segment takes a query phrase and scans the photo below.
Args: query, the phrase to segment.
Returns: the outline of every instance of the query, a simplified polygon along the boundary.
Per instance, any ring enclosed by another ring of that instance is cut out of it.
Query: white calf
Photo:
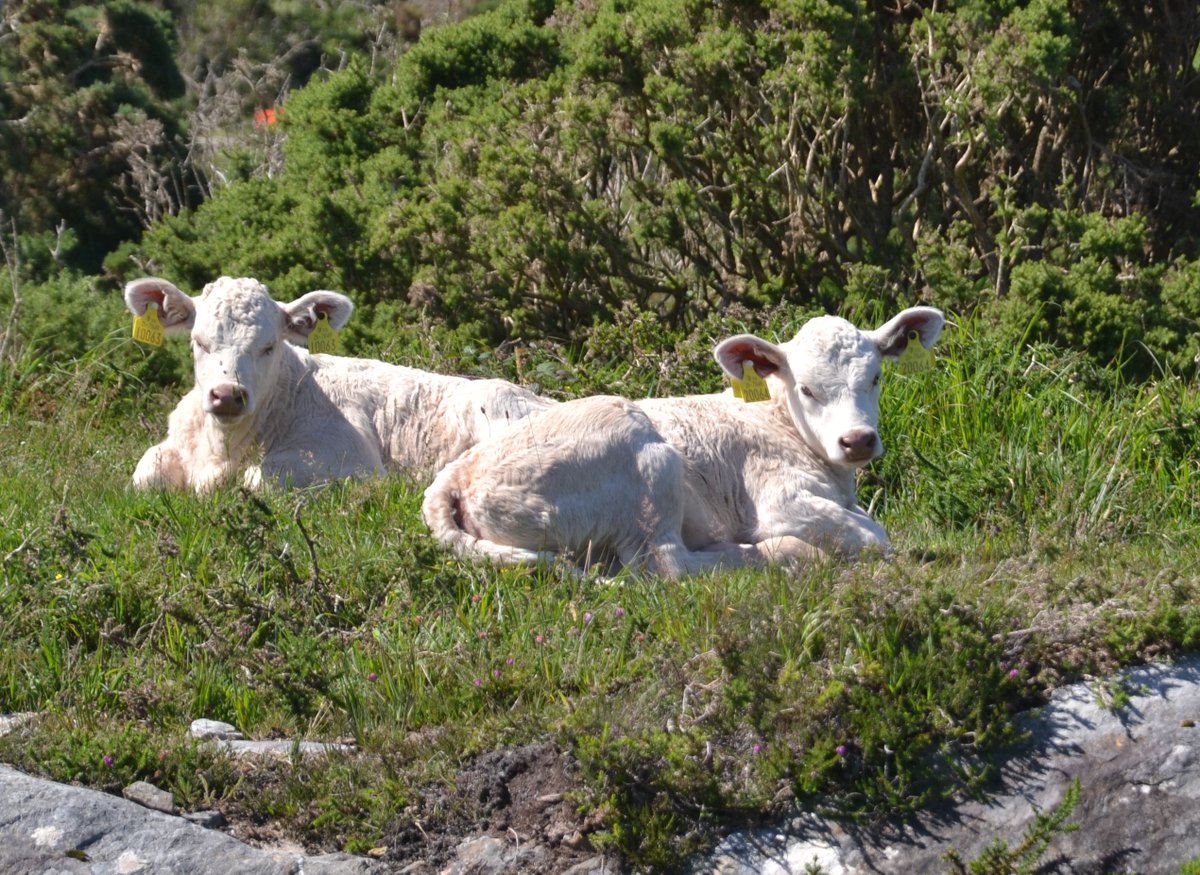
[[[445,376],[376,361],[310,353],[286,341],[305,341],[323,315],[335,329],[348,320],[354,306],[347,297],[331,291],[313,291],[287,305],[276,302],[261,282],[223,277],[207,285],[201,295],[192,298],[165,280],[150,277],[133,281],[124,289],[128,308],[139,317],[151,302],[159,306],[160,320],[167,333],[191,332],[196,384],[170,415],[166,440],[145,452],[132,477],[137,488],[187,488],[203,492],[226,480],[241,467],[254,447],[262,449],[261,464],[246,469],[245,484],[307,485],[317,481],[379,474],[390,468],[436,470],[474,444],[523,417],[555,403],[508,382]]]
[[[932,348],[945,322],[941,311],[919,306],[904,311],[874,331],[861,331],[843,319],[826,316],[807,321],[792,340],[779,346],[749,334],[732,337],[717,345],[714,356],[729,375],[740,378],[746,361],[766,380],[771,398],[761,403],[747,403],[731,393],[631,401],[605,396],[562,403],[475,447],[443,469],[426,492],[422,513],[435,536],[463,555],[473,553],[508,562],[531,561],[565,551],[675,576],[715,566],[755,565],[831,551],[848,555],[889,545],[885,531],[856,502],[855,471],[884,452],[877,429],[882,358],[895,358],[913,341]]]

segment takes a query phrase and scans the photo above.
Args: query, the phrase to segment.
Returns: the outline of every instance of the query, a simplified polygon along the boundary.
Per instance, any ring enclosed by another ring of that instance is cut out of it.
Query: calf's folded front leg
[[[891,546],[884,528],[859,507],[849,508],[830,500],[807,495],[802,503],[794,503],[779,514],[775,523],[767,515],[760,527],[761,536],[757,544],[760,553],[774,561],[791,558],[814,558],[826,553],[854,559],[865,551],[880,551],[886,554]]]

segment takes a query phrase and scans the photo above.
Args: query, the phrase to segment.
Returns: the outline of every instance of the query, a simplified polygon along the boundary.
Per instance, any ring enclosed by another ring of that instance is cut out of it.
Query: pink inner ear
[[[747,357],[747,360],[751,361],[757,374],[761,377],[767,376],[776,372],[779,368],[773,363],[764,357],[755,355]]]
[[[157,304],[162,311],[166,295],[164,291],[160,288],[155,286],[141,286],[133,293],[132,298],[136,303],[141,304],[143,312],[147,309],[151,303]]]
[[[150,287],[142,290],[143,299],[148,303],[157,303],[159,308],[159,320],[164,329],[170,329],[187,322],[191,314],[184,308],[173,305],[173,299],[166,289],[159,287]]]
[[[774,373],[779,369],[772,360],[768,358],[752,343],[738,344],[731,352],[739,363],[747,361],[751,362],[756,372],[761,378]]]
[[[189,309],[179,306],[173,306],[171,297],[160,292],[159,302],[160,306],[160,320],[164,327],[168,328],[185,324],[189,322],[193,315]]]
[[[898,357],[908,346],[910,342],[916,342],[927,347],[932,347],[939,337],[944,321],[943,313],[933,308],[923,307],[914,307],[904,311],[873,333],[883,356]],[[916,333],[918,337],[910,339],[911,333]]]
[[[890,339],[887,346],[880,349],[881,355],[888,356],[899,356],[907,347],[910,341],[909,335],[910,330],[896,332]],[[911,332],[917,334],[914,342],[920,343],[919,333],[914,330]]]
[[[742,378],[744,362],[750,362],[759,376],[766,376],[778,372],[783,363],[780,359],[783,354],[773,345],[752,335],[737,335],[720,342],[715,351],[715,357],[722,368],[730,377]]]

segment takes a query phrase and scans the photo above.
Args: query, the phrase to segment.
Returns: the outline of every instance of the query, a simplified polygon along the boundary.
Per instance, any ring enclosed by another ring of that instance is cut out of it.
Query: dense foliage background
[[[423,319],[486,343],[551,336],[570,342],[631,306],[681,330],[733,305],[856,312],[924,300],[962,314],[984,311],[1003,343],[1047,339],[1143,378],[1164,367],[1191,373],[1200,350],[1200,204],[1200,13],[1194,3],[1032,2],[872,3],[859,0],[601,0],[572,3],[514,0],[450,24],[470,7],[437,9],[390,4],[173,3],[23,1],[6,4],[0,31],[0,173],[10,271],[0,294],[62,297],[64,277],[89,277],[70,294],[108,301],[121,280],[153,270],[193,288],[222,273],[257,275],[284,297],[318,287],[341,289],[368,307],[357,324],[366,339],[381,339]],[[28,340],[38,335],[35,318],[7,327]]]

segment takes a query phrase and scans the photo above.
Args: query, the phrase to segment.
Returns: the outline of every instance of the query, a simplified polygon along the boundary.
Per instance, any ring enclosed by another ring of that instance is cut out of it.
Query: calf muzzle
[[[221,419],[239,417],[247,413],[248,401],[248,395],[242,387],[232,384],[221,384],[208,390],[206,407],[208,412]]]
[[[863,427],[849,430],[841,435],[838,441],[847,462],[858,464],[869,462],[883,452],[877,431],[871,428]]]

